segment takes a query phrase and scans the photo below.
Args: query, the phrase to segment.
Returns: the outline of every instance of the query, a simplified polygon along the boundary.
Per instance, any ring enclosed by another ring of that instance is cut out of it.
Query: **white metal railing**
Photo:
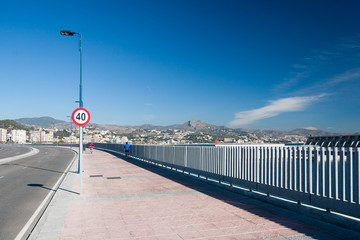
[[[147,145],[131,145],[130,156],[143,160],[161,164],[178,169],[221,181],[249,188],[251,190],[255,190],[309,204],[326,209],[360,218],[360,148],[347,148],[308,146],[285,146],[281,145],[263,146],[256,145],[238,146],[175,146]],[[107,144],[95,143],[95,147],[111,150],[124,153],[124,145],[116,144]]]

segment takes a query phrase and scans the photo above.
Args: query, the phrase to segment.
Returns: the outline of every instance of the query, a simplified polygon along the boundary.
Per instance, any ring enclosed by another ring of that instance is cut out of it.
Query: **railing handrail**
[[[277,145],[267,145],[209,146],[180,146],[158,145],[131,145],[130,155],[139,159],[161,164],[210,178],[249,188],[251,190],[255,190],[305,203],[311,204],[315,206],[360,218],[360,148],[342,147],[322,147],[310,145],[293,146]],[[95,143],[95,147],[107,149],[124,153],[124,147],[120,144],[111,144]]]

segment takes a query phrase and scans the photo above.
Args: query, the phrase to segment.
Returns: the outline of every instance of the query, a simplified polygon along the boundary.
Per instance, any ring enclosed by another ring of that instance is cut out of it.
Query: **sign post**
[[[89,123],[90,119],[90,115],[89,111],[84,108],[78,108],[74,110],[72,114],[72,119],[74,123],[80,127],[79,145],[79,157],[78,168],[78,172],[80,175],[80,195],[82,191],[82,163],[83,143],[83,126],[84,126]]]

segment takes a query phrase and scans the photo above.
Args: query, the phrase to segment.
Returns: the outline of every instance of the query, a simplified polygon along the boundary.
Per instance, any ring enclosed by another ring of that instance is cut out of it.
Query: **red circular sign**
[[[74,110],[72,114],[72,119],[74,123],[75,124],[79,126],[84,126],[89,123],[90,119],[90,114],[88,110],[84,108],[78,108]]]

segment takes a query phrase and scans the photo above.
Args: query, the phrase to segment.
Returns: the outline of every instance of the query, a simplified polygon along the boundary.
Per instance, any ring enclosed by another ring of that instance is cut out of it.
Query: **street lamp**
[[[78,34],[76,33],[71,31],[65,30],[64,30],[60,31],[60,33],[61,35],[72,36],[75,34]]]
[[[64,36],[72,36],[76,34],[79,36],[79,41],[80,61],[80,74],[79,101],[79,107],[81,108],[83,107],[82,94],[82,36],[80,32],[80,30],[78,33],[71,31],[66,30],[62,30],[61,32],[60,30],[60,34]],[[83,128],[84,127],[80,126],[79,141],[79,158],[78,169],[78,173],[81,174],[82,155],[83,153]]]

